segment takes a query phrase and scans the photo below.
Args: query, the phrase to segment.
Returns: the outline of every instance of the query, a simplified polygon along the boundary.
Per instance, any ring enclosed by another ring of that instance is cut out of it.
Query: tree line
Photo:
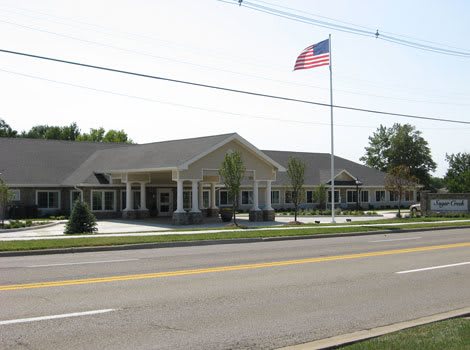
[[[131,144],[133,142],[124,130],[117,130],[111,129],[107,131],[102,127],[96,128],[98,129],[91,128],[89,132],[81,132],[76,122],[74,122],[67,126],[61,126],[39,125],[34,126],[30,129],[19,132],[13,129],[2,119],[0,119],[0,137],[26,138],[54,140],[81,141],[106,142],[127,143]]]

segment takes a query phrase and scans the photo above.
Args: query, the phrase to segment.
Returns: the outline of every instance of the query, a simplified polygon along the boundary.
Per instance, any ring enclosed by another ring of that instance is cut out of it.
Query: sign
[[[467,199],[434,199],[432,200],[431,201],[431,210],[434,211],[468,211],[468,203]]]

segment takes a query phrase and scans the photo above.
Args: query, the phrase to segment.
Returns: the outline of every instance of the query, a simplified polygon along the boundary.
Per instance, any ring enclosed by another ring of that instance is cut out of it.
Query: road
[[[208,246],[73,254],[0,258],[0,348],[54,349],[271,349],[421,317],[470,306],[470,229],[449,230],[354,237]]]

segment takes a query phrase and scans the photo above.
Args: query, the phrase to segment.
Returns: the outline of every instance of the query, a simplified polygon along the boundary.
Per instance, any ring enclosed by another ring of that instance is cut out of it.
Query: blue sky
[[[403,113],[470,121],[470,77],[469,58],[447,56],[396,45],[379,40],[333,31],[272,16],[213,0],[131,1],[22,1],[0,0],[1,48],[26,52],[187,80],[329,103],[329,76],[327,67],[293,72],[292,68],[297,56],[306,46],[325,39],[331,31],[333,37],[334,99],[337,104]],[[325,108],[239,95],[131,77],[0,54],[0,116],[16,129],[23,130],[40,123],[66,125],[74,121],[85,131],[93,127],[125,129],[134,141],[141,143],[230,132],[237,132],[261,149],[268,149],[329,152],[329,109]],[[265,0],[271,2],[385,31],[412,36],[470,50],[469,1],[292,1]],[[431,148],[433,157],[438,164],[436,175],[444,175],[446,168],[445,153],[469,152],[470,126],[417,120],[340,110],[335,112],[335,154],[356,161],[363,155],[369,136],[381,124],[390,126],[395,122],[412,124],[422,131]]]

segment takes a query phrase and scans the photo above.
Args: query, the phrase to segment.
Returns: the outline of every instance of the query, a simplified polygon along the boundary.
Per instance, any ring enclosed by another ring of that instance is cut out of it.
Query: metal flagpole
[[[331,34],[329,34],[329,50],[330,62],[329,66],[330,74],[330,114],[331,114],[330,118],[331,128],[331,203],[332,201],[331,210],[332,208],[331,215],[332,223],[335,223],[335,191],[334,168],[334,134],[333,111],[333,99],[332,76],[332,62],[331,39]]]

